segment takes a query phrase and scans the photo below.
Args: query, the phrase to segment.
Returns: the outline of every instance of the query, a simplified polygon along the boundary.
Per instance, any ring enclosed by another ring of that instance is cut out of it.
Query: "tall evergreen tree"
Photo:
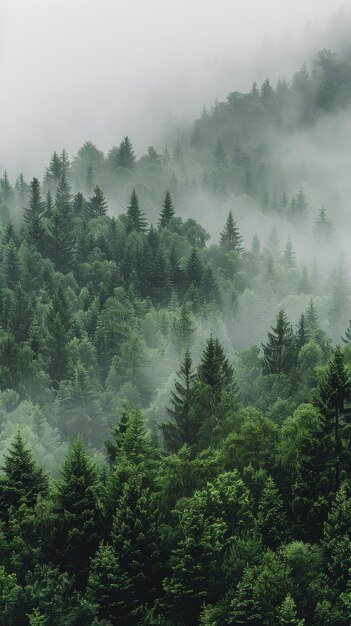
[[[286,244],[286,245],[283,258],[289,269],[293,269],[295,267],[296,263],[295,258],[295,254],[291,240],[289,238]]]
[[[320,210],[317,218],[314,225],[314,235],[318,243],[325,245],[331,244],[333,238],[334,232],[334,228],[333,224],[328,217],[324,205]]]
[[[146,230],[146,221],[142,212],[139,205],[139,200],[135,190],[133,190],[130,201],[127,211],[127,215],[126,230],[127,234],[131,233],[134,230],[140,233]]]
[[[12,506],[18,509],[22,503],[29,507],[33,507],[36,503],[39,496],[46,496],[48,487],[48,480],[41,468],[34,461],[32,453],[25,443],[19,429],[14,436],[7,452],[4,458],[3,468],[3,473],[0,479],[0,495],[1,517],[8,516],[10,506]]]
[[[220,236],[220,245],[227,251],[234,251],[239,253],[243,251],[242,242],[242,238],[237,227],[233,217],[232,211],[230,209],[228,216],[225,226],[224,230]]]
[[[294,334],[290,323],[284,311],[280,310],[276,318],[276,326],[271,328],[273,332],[268,332],[268,340],[266,344],[263,344],[263,352],[264,366],[267,373],[278,374],[289,374],[295,365],[296,355],[296,350]]]
[[[312,298],[311,298],[310,302],[305,314],[306,328],[309,334],[312,335],[318,330],[319,324],[318,316],[314,302]]]
[[[201,357],[197,372],[199,380],[210,387],[213,392],[220,393],[225,390],[230,390],[234,392],[235,384],[233,368],[225,355],[224,349],[219,340],[211,335],[211,337],[207,340],[205,349]]]
[[[309,338],[309,333],[306,327],[305,315],[302,313],[299,319],[297,330],[296,341],[296,343],[298,351],[308,342]]]
[[[276,549],[287,540],[288,534],[288,522],[284,507],[282,498],[272,478],[268,478],[259,503],[256,526],[263,539],[265,545],[269,548]]]
[[[126,136],[121,142],[117,151],[116,158],[116,167],[123,167],[129,169],[133,169],[135,165],[135,161],[136,161],[134,152],[132,144],[128,136]]]
[[[48,368],[53,384],[57,387],[60,381],[68,376],[68,349],[69,335],[71,328],[71,317],[68,302],[62,287],[60,286],[57,290],[52,300],[47,320],[48,333],[47,348]]]
[[[192,356],[187,348],[184,359],[177,374],[177,379],[175,383],[175,389],[171,394],[171,400],[172,408],[167,408],[167,412],[172,421],[162,425],[162,429],[167,449],[171,452],[176,452],[185,444],[192,445],[196,443],[198,426],[194,415],[192,415],[192,406],[194,399],[194,391],[195,373],[193,369]]]
[[[17,247],[13,239],[8,243],[3,252],[3,269],[5,281],[6,286],[14,291],[20,279],[21,270]]]
[[[34,177],[30,184],[30,193],[29,204],[24,212],[24,218],[27,230],[27,241],[36,247],[40,253],[44,254],[45,242],[45,232],[42,220],[43,213],[45,212],[45,203],[42,201],[39,180]]]
[[[90,218],[94,218],[104,216],[107,214],[107,208],[108,206],[104,195],[102,189],[98,186],[94,186],[94,192],[93,196],[89,200],[87,207],[87,213]]]
[[[167,191],[165,197],[162,207],[163,207],[160,213],[159,224],[161,228],[166,227],[170,222],[173,217],[174,217],[175,213],[172,200],[171,195],[169,191]]]
[[[100,515],[97,490],[97,478],[94,466],[87,454],[79,437],[75,442],[65,458],[61,471],[62,479],[58,482],[56,491],[53,497],[53,509],[55,520],[55,540],[54,547],[57,561],[63,569],[76,577],[76,583],[78,588],[84,587],[88,577],[90,561],[98,546],[99,534],[99,521]]]
[[[73,258],[73,237],[71,223],[69,219],[67,221],[65,214],[55,208],[49,220],[48,226],[47,245],[47,254],[54,264],[56,271],[67,273],[72,270]]]

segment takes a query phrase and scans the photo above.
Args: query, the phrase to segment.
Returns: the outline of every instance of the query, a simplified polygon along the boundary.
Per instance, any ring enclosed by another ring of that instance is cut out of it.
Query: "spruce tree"
[[[87,214],[90,219],[99,217],[107,215],[107,210],[108,206],[104,195],[102,189],[98,186],[94,186],[94,192],[93,196],[89,200],[87,207]]]
[[[159,224],[161,228],[168,226],[173,217],[174,217],[175,213],[171,196],[169,191],[167,191],[165,197],[162,207],[163,207],[160,213]]]
[[[214,160],[216,167],[218,167],[226,165],[227,161],[227,157],[221,139],[218,139],[215,149],[214,154]]]
[[[349,399],[351,392],[351,381],[349,368],[346,366],[344,356],[339,346],[337,346],[332,357],[329,362],[324,377],[320,380],[315,398],[315,402],[321,411],[329,421],[334,432],[335,458],[335,490],[339,490],[340,484],[341,463],[342,449],[342,432],[345,425],[343,417],[345,404],[345,401]]]
[[[128,609],[129,615],[128,619],[125,623],[132,626],[142,620],[146,606],[150,606],[159,594],[161,582],[160,573],[160,556],[157,546],[157,524],[155,511],[151,504],[149,493],[143,484],[142,476],[136,470],[125,483],[121,497],[117,505],[117,510],[114,518],[112,534],[112,544],[121,569],[122,578],[125,582],[122,611]]]
[[[224,230],[220,236],[220,245],[227,251],[234,251],[238,253],[243,252],[242,242],[242,238],[237,227],[233,217],[232,211],[230,209],[228,216],[225,226]]]
[[[329,218],[327,217],[327,213],[323,205],[320,210],[317,218],[314,225],[314,235],[318,243],[322,245],[326,245],[331,244],[334,234],[334,228],[333,224]]]
[[[288,594],[282,604],[279,611],[279,626],[305,626],[305,620],[303,619],[300,620],[297,615],[296,603],[291,595],[292,594]]]
[[[305,317],[306,325],[306,329],[309,334],[312,335],[317,331],[319,327],[319,323],[318,316],[314,302],[315,301],[311,298],[309,305],[306,311]]]
[[[53,211],[48,224],[47,247],[47,255],[54,264],[56,271],[63,273],[67,273],[72,270],[73,258],[73,239],[71,223],[62,212],[55,208]]]
[[[207,340],[205,349],[201,357],[197,372],[200,382],[208,386],[214,393],[219,394],[223,391],[234,391],[236,383],[235,384],[233,368],[225,355],[224,349],[219,340],[211,335],[211,337]]]
[[[79,437],[66,456],[61,470],[62,478],[58,483],[53,498],[53,510],[55,523],[54,548],[57,560],[61,567],[70,574],[75,575],[77,587],[83,589],[88,577],[90,561],[98,546],[100,512],[99,508],[97,490],[98,486],[95,468],[91,460],[87,454]]]
[[[14,436],[7,452],[5,455],[2,469],[3,473],[0,480],[0,492],[1,516],[6,517],[11,506],[19,509],[20,505],[24,504],[28,507],[34,507],[39,497],[46,495],[48,487],[48,480],[41,468],[34,461],[32,453],[25,443],[19,429]]]
[[[276,318],[276,326],[271,328],[272,332],[268,332],[268,340],[266,344],[263,344],[263,355],[265,372],[273,374],[289,374],[295,365],[296,357],[296,349],[294,333],[290,323],[284,311],[280,310]]]
[[[193,369],[192,356],[187,348],[184,359],[177,374],[177,379],[175,383],[175,390],[171,392],[171,401],[172,408],[167,408],[168,415],[172,421],[161,425],[167,449],[172,453],[176,452],[185,444],[192,446],[196,442],[197,438],[198,425],[195,418],[192,414],[192,407],[194,400],[194,393],[195,373]]]
[[[293,269],[296,265],[295,254],[291,240],[289,238],[286,244],[283,257],[284,261],[288,267],[289,269]]]
[[[309,333],[306,327],[306,322],[304,313],[302,313],[299,319],[296,338],[296,343],[298,351],[308,342],[309,338]]]
[[[256,527],[263,539],[265,546],[274,550],[280,547],[288,538],[288,524],[287,517],[285,512],[282,498],[272,478],[268,478],[259,503]]]
[[[109,624],[119,624],[122,626],[127,626],[131,624],[133,619],[133,613],[135,600],[131,595],[131,582],[126,572],[122,570],[116,553],[112,545],[101,543],[91,562],[89,577],[86,592],[86,598],[100,619],[107,620]]]
[[[6,287],[9,289],[15,290],[16,287],[20,279],[20,274],[21,270],[17,247],[13,239],[5,246],[3,253],[3,269]]]
[[[116,167],[121,167],[129,169],[133,169],[135,165],[135,156],[132,144],[128,136],[126,136],[121,142],[117,151],[116,158]]]
[[[45,250],[45,230],[42,221],[42,217],[45,211],[45,203],[42,201],[39,180],[34,177],[30,184],[30,193],[29,204],[24,212],[24,219],[26,224],[27,234],[27,242],[34,245],[41,254],[43,254]]]
[[[145,231],[146,227],[146,221],[142,212],[140,209],[138,197],[134,189],[130,200],[126,215],[127,216],[126,229],[127,234],[131,233],[134,230],[139,233]]]
[[[47,322],[48,333],[47,346],[48,369],[52,380],[55,387],[57,387],[60,381],[68,376],[68,349],[69,335],[71,328],[71,317],[68,302],[63,289],[60,285],[53,297],[48,315]]]

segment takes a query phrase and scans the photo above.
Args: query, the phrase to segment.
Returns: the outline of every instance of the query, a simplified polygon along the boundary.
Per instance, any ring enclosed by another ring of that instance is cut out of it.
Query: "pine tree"
[[[331,244],[334,234],[334,228],[333,224],[329,218],[327,217],[327,213],[323,205],[320,210],[317,218],[314,225],[314,235],[318,243],[323,244],[321,245]]]
[[[242,238],[237,227],[233,217],[232,211],[230,209],[228,216],[225,226],[224,230],[220,236],[220,245],[227,251],[234,251],[238,253],[243,252],[242,242]]]
[[[177,374],[177,379],[175,383],[175,389],[171,394],[171,400],[172,408],[167,408],[167,412],[172,421],[162,425],[162,429],[167,449],[171,452],[177,452],[184,444],[193,445],[196,441],[198,428],[194,417],[191,413],[192,406],[194,399],[194,391],[195,373],[193,369],[192,356],[187,348],[184,359]]]
[[[146,221],[142,212],[140,209],[139,202],[136,192],[133,190],[130,201],[127,211],[127,215],[126,230],[127,234],[131,233],[134,230],[140,233],[146,230]]]
[[[289,215],[292,220],[296,222],[300,221],[306,218],[307,212],[307,208],[308,206],[306,200],[305,195],[301,187],[300,188],[293,198],[290,205]]]
[[[207,340],[205,349],[201,357],[197,372],[200,381],[211,388],[211,390],[217,394],[225,390],[234,391],[235,387],[234,373],[233,369],[225,355],[224,349],[219,340],[211,335],[211,337]]]
[[[319,326],[318,316],[313,299],[311,298],[309,305],[306,311],[305,317],[306,325],[306,329],[309,334],[312,335],[318,330]]]
[[[13,194],[13,189],[8,177],[7,170],[5,170],[3,175],[1,179],[0,180],[0,185],[3,199],[5,204],[7,204],[11,201]]]
[[[47,254],[54,264],[56,271],[66,274],[72,270],[73,260],[73,239],[71,223],[62,212],[55,208],[49,220],[48,226],[47,247]]]
[[[49,166],[46,170],[45,175],[45,185],[53,188],[57,185],[62,175],[62,161],[58,153],[55,151],[50,158],[50,162]]]
[[[291,594],[288,594],[285,599],[280,608],[279,615],[279,626],[305,626],[305,619],[299,620],[297,614],[296,604]]]
[[[132,597],[128,603],[127,599],[131,594],[131,582],[126,572],[123,571],[119,563],[118,556],[112,546],[107,544],[101,543],[91,562],[89,577],[87,585],[86,596],[88,601],[94,608],[97,614],[100,619],[108,620],[108,624],[119,624],[122,626],[127,626],[131,624],[133,619],[134,600]]]
[[[268,332],[268,340],[266,344],[263,344],[263,355],[265,372],[273,374],[289,374],[295,365],[296,355],[296,350],[294,334],[290,323],[284,311],[280,310],[276,318],[276,326],[271,328],[272,332]]]
[[[30,195],[29,204],[24,213],[24,218],[27,230],[27,241],[36,247],[41,254],[43,254],[45,249],[45,231],[42,222],[42,217],[45,211],[45,204],[41,199],[40,185],[38,179],[34,178],[33,179],[30,184]]]
[[[302,429],[298,434],[296,445],[297,450],[295,478],[292,487],[292,507],[296,517],[298,535],[305,541],[317,542],[321,536],[324,522],[326,518],[329,506],[335,487],[335,465],[334,461],[335,449],[330,422],[325,416],[314,408],[307,405],[309,413],[305,415]]]
[[[71,201],[71,191],[70,186],[67,180],[67,177],[63,169],[57,188],[55,198],[55,206],[59,213],[63,215],[65,219],[71,221],[71,214],[72,210]]]
[[[309,333],[306,327],[305,315],[302,313],[299,320],[297,331],[296,342],[298,352],[308,341],[309,339]]]
[[[286,513],[285,514],[282,498],[272,478],[268,478],[259,503],[256,526],[263,539],[265,546],[274,550],[287,540],[288,536],[288,525]]]
[[[56,558],[63,569],[69,573],[75,575],[77,587],[83,588],[88,577],[90,559],[94,554],[98,545],[99,521],[100,516],[97,493],[97,480],[95,468],[87,454],[79,437],[66,456],[61,470],[62,478],[58,483],[53,502],[53,509],[55,520],[55,534],[53,546],[56,554]]]
[[[190,310],[188,302],[183,302],[173,321],[172,328],[173,339],[176,346],[178,350],[182,351],[190,347],[193,337],[195,330],[193,319]]]
[[[90,219],[99,217],[107,215],[107,210],[108,206],[104,195],[102,189],[98,186],[94,186],[94,192],[93,196],[89,200],[87,207],[87,213]]]
[[[349,370],[345,363],[344,356],[339,346],[337,346],[332,357],[329,362],[324,377],[320,380],[315,398],[315,402],[327,419],[331,422],[334,432],[335,458],[335,490],[339,490],[340,484],[341,461],[342,447],[342,440],[341,435],[344,424],[342,419],[344,411],[345,401],[350,397],[351,389],[351,380]]]
[[[50,219],[52,215],[54,208],[54,203],[52,197],[52,195],[50,191],[48,191],[46,195],[45,210],[45,216]]]
[[[135,166],[135,156],[132,144],[128,136],[126,136],[121,142],[117,151],[115,165],[116,163],[116,167],[123,167],[129,169],[133,169]]]
[[[3,468],[3,473],[0,480],[0,492],[1,514],[2,517],[7,515],[11,506],[19,509],[20,505],[24,504],[28,507],[32,507],[36,504],[38,497],[46,495],[48,487],[48,480],[41,468],[36,465],[30,450],[26,445],[19,429],[14,436],[7,452],[4,458]]]
[[[117,510],[114,518],[112,534],[112,542],[121,570],[122,575],[125,581],[125,591],[123,595],[124,610],[129,609],[129,619],[125,623],[129,626],[133,626],[141,620],[146,606],[150,606],[158,595],[161,583],[159,568],[160,557],[157,546],[157,527],[155,511],[152,507],[148,490],[143,484],[142,477],[139,473],[134,472],[124,486],[122,494],[117,506]]]
[[[293,269],[296,265],[295,254],[291,240],[289,238],[286,244],[286,245],[283,258],[289,269]]]
[[[77,192],[74,197],[73,200],[73,211],[74,215],[81,216],[83,215],[85,205],[85,201],[84,196],[81,192]]]
[[[54,385],[57,387],[60,381],[67,377],[68,369],[68,349],[69,335],[71,328],[71,319],[69,307],[63,288],[60,285],[53,298],[48,315],[47,324],[49,334],[47,342],[48,369]]]
[[[185,269],[186,283],[188,289],[192,286],[196,288],[200,287],[202,282],[203,275],[203,271],[202,264],[199,258],[197,250],[194,247],[187,261]]]
[[[160,213],[159,224],[161,228],[168,226],[173,217],[174,217],[175,213],[171,196],[169,191],[167,191],[165,197],[162,207],[163,207]]]
[[[5,282],[6,286],[10,289],[15,290],[16,286],[20,279],[20,273],[21,271],[19,258],[17,248],[13,238],[7,245],[4,249],[3,254],[3,267]]]
[[[351,509],[350,488],[348,484],[344,483],[337,492],[327,519],[324,526],[322,546],[329,579],[333,588],[337,590],[338,595],[345,591],[350,578],[351,554],[350,555],[351,541]]]

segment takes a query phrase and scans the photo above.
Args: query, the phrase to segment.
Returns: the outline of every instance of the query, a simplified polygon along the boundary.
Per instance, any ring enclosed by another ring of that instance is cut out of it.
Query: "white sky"
[[[318,48],[331,45],[325,33],[328,21],[340,9],[336,0],[215,0],[0,0],[0,168],[7,167],[13,177],[22,168],[27,175],[40,174],[52,151],[65,146],[72,155],[86,139],[91,139],[104,150],[119,142],[125,134],[129,134],[139,153],[152,143],[157,144],[168,119],[192,119],[201,110],[203,103],[211,104],[215,98],[224,99],[229,91],[248,88],[255,77],[262,81],[267,75],[275,80],[280,74],[287,77]],[[344,10],[351,10],[351,0],[343,0]]]

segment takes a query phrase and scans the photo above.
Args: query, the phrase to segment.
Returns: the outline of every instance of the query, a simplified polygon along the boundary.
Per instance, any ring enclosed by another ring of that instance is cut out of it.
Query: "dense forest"
[[[128,135],[106,155],[88,140],[71,161],[65,149],[52,154],[43,178],[26,181],[22,173],[12,182],[5,170],[0,181],[0,456],[0,625],[18,626],[349,626],[351,619],[351,290],[340,238],[342,229],[335,207],[324,205],[306,167],[289,173],[275,156],[280,137],[310,131],[322,120],[348,110],[351,103],[351,62],[323,49],[310,69],[302,67],[289,82],[254,84],[249,94],[236,92],[202,112],[191,128],[171,130],[165,148],[150,147],[138,160]],[[297,251],[302,237],[306,248]]]

